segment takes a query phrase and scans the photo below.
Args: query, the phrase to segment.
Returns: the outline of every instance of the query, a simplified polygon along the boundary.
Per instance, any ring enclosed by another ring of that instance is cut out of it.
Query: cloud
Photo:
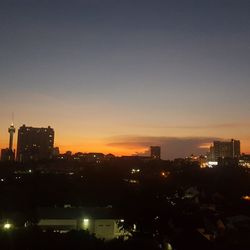
[[[116,137],[113,137],[108,140],[110,141],[107,145],[108,147],[119,148],[134,150],[134,154],[145,155],[149,155],[148,148],[153,145],[157,145],[161,146],[162,158],[165,159],[172,159],[180,157],[184,157],[188,156],[192,154],[203,154],[207,152],[209,145],[211,145],[214,140],[220,140],[220,138],[212,137],[159,137],[137,136],[120,136]]]
[[[157,128],[168,129],[197,129],[201,130],[214,129],[227,129],[238,128],[249,127],[250,125],[250,123],[243,123],[237,122],[239,123],[215,123],[203,125],[181,125],[165,125],[167,126],[161,125],[147,124],[147,127]],[[133,126],[141,127],[145,127],[145,124],[136,124]]]
[[[196,126],[179,126],[173,127],[175,126],[169,127],[166,128],[170,128],[187,129],[222,129],[233,128],[248,127],[249,125],[249,123],[220,123],[216,124],[212,124]]]

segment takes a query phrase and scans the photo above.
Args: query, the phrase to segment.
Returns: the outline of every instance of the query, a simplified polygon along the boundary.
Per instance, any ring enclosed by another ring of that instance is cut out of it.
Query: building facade
[[[57,232],[65,233],[71,230],[85,230],[94,235],[99,239],[110,240],[121,237],[125,237],[130,234],[122,228],[122,224],[124,221],[117,216],[113,214],[111,208],[76,208],[68,207],[66,208],[39,208],[37,212],[39,220],[37,225],[44,231],[50,230]]]
[[[28,127],[24,125],[23,126],[19,128],[18,132],[17,151],[17,161],[21,162],[32,161],[47,160],[52,159],[53,155],[54,143],[54,130],[50,126],[46,128],[40,128]]]
[[[161,147],[159,146],[151,146],[150,148],[150,152],[151,158],[156,159],[161,159]]]
[[[241,154],[240,146],[240,142],[241,141],[232,139],[231,141],[214,141],[213,145],[214,146],[210,147],[210,156],[211,160],[213,160],[218,161],[218,159],[223,158],[239,158]]]

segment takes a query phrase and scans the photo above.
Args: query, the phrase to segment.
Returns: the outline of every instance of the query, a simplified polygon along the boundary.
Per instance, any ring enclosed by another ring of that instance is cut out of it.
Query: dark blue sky
[[[209,137],[227,138],[236,137],[242,140],[244,149],[250,151],[249,125],[250,119],[249,93],[250,89],[249,79],[250,51],[250,2],[246,0],[181,0],[168,1],[164,0],[129,0],[49,1],[2,0],[0,4],[0,94],[1,106],[0,145],[7,143],[7,136],[3,134],[9,123],[11,111],[15,111],[17,127],[23,123],[35,126],[44,126],[51,124],[58,132],[57,142],[63,148],[87,150],[88,142],[93,141],[92,149],[102,149],[107,151],[120,152],[117,148],[108,148],[112,143],[109,138],[116,136],[154,137]]]

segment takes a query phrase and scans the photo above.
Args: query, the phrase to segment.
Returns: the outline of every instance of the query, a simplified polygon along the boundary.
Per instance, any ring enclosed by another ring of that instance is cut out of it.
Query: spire
[[[12,112],[12,119],[11,126],[14,127],[14,112]]]
[[[13,151],[13,140],[15,131],[14,122],[14,114],[12,111],[12,122],[8,130],[8,131],[10,135],[9,140],[9,150]]]

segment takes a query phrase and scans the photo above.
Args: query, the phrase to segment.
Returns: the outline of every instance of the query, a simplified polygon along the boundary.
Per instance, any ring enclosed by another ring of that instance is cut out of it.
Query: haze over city
[[[67,150],[89,152],[94,151],[119,155],[144,154],[150,145],[161,145],[163,158],[183,157],[192,153],[205,153],[214,139],[228,139],[235,138],[241,140],[242,152],[250,153],[249,62],[250,49],[249,12],[249,1],[222,0],[200,1],[127,0],[123,1],[112,0],[52,1],[4,1],[0,3],[1,56],[0,63],[0,149],[8,145],[8,129],[14,112],[14,121],[16,129],[23,125],[42,127],[52,126],[56,131],[55,142],[62,152]]]

